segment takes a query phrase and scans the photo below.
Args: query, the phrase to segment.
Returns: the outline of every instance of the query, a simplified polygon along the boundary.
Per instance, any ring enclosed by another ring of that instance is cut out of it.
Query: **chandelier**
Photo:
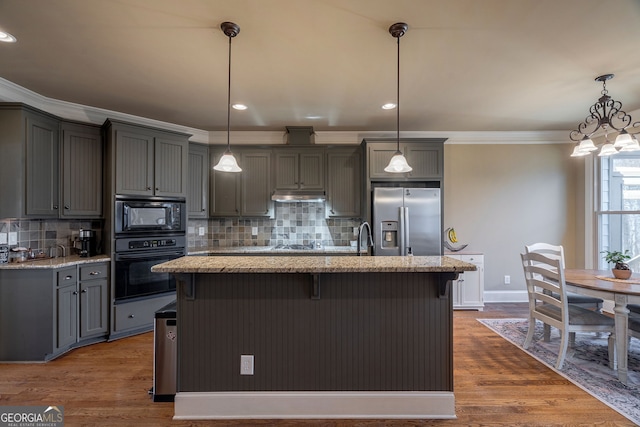
[[[571,157],[585,156],[599,149],[590,138],[598,131],[604,131],[605,142],[600,148],[598,156],[608,156],[619,152],[640,151],[640,145],[634,134],[630,134],[626,129],[640,127],[640,122],[636,122],[632,125],[632,117],[622,110],[622,103],[611,98],[606,88],[606,81],[613,78],[615,74],[607,74],[596,77],[595,81],[602,82],[603,86],[600,99],[590,107],[589,114],[583,122],[579,124],[577,129],[570,132],[570,139],[577,142]],[[609,138],[612,132],[618,134],[613,143]]]

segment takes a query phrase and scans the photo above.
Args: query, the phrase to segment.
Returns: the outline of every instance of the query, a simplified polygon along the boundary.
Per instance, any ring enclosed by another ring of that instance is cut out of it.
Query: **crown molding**
[[[208,131],[155,120],[114,111],[62,101],[45,97],[0,77],[0,102],[20,102],[42,110],[64,119],[102,125],[106,119],[118,120],[190,134],[190,141],[223,146],[227,141],[227,131]],[[509,132],[465,131],[400,131],[400,138],[446,138],[446,144],[546,144],[569,143],[568,131],[513,131]],[[396,131],[381,132],[335,131],[315,131],[315,143],[324,145],[359,144],[366,138],[396,138]],[[249,145],[273,145],[286,144],[286,129],[282,131],[232,131],[230,135],[230,144]]]
[[[190,141],[209,143],[208,132],[203,130],[155,120],[142,117],[104,109],[67,102],[46,97],[15,84],[0,77],[0,101],[7,102],[18,102],[26,104],[54,115],[63,119],[71,120],[94,124],[101,125],[108,119],[119,120],[142,125],[161,128],[177,132],[191,134]]]

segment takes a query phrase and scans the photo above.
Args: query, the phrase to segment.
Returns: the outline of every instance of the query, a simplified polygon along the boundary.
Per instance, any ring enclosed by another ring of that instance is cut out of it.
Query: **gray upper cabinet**
[[[103,145],[100,128],[96,126],[66,122],[62,122],[61,126],[62,134],[62,152],[61,156],[62,186],[62,208],[59,216],[66,218],[96,218],[102,216],[103,190]]]
[[[208,218],[208,213],[209,172],[209,150],[207,145],[193,143],[189,143],[188,174],[187,203],[188,214],[189,218]]]
[[[353,148],[331,148],[327,150],[327,172],[326,185],[327,199],[325,204],[327,217],[338,217],[361,218],[362,184],[362,156],[360,147]]]
[[[210,168],[211,179],[210,184],[209,213],[211,217],[236,217],[240,215],[240,179],[243,172],[237,173],[222,172],[211,169]],[[211,164],[215,166],[224,153],[225,149],[212,149],[210,154]],[[237,156],[238,152],[233,154]]]
[[[241,215],[247,217],[273,217],[273,203],[270,198],[272,189],[271,180],[271,150],[264,149],[264,150],[257,149],[241,153],[241,162],[243,170],[241,178],[242,187],[241,202]]]
[[[3,164],[0,170],[0,217],[56,218],[59,214],[59,120],[55,117],[22,104],[9,103],[0,105],[0,150],[2,150]]]
[[[252,149],[234,149],[234,153],[243,172],[236,173],[222,172],[211,169],[210,198],[209,208],[211,217],[271,217],[273,213],[273,206],[270,198],[272,190],[271,177],[271,149],[250,148]],[[210,157],[212,166],[216,164],[225,151],[224,149],[213,149]]]
[[[26,169],[27,176],[26,181],[27,185],[26,194],[27,200],[25,210],[26,215],[40,218],[53,217],[58,217],[59,213],[59,120],[47,116],[34,113],[26,113],[26,129],[27,133],[26,144]]]
[[[105,125],[107,132],[107,140],[111,148],[110,153],[115,159],[112,172],[114,183],[115,194],[122,195],[145,196],[187,197],[188,135],[108,120]]]
[[[293,189],[324,190],[324,150],[315,149],[293,148],[287,148],[285,149],[276,149],[274,156],[275,160],[274,164],[275,190],[289,190]]]
[[[373,142],[365,141],[367,146],[368,170],[368,177],[371,179],[397,179],[420,180],[439,180],[443,178],[443,143],[445,139],[422,139],[418,141],[400,141],[400,149],[405,156],[409,164],[413,169],[411,172],[403,174],[397,174],[385,172],[384,169],[396,151],[397,143],[389,141],[381,142]]]

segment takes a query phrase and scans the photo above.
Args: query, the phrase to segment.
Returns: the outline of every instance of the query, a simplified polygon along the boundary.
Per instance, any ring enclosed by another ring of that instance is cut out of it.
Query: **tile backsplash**
[[[272,246],[279,244],[307,244],[319,241],[323,246],[348,246],[355,237],[353,231],[354,227],[358,227],[361,219],[325,219],[325,206],[323,202],[301,202],[287,203],[275,202],[275,219],[260,218],[252,219],[236,219],[238,218],[189,220],[187,236],[188,240],[188,246],[192,248],[207,247]],[[202,229],[203,235],[199,235]]]
[[[35,253],[42,252],[48,255],[50,248],[60,245],[65,246],[67,254],[72,254],[72,238],[78,233],[80,229],[91,229],[95,231],[99,243],[102,239],[102,222],[98,220],[39,220],[17,219],[0,219],[0,236],[7,238],[7,243],[0,242],[0,245],[5,245],[11,248],[16,247],[22,247],[31,248]],[[10,240],[11,233],[16,233],[17,242],[14,245]]]

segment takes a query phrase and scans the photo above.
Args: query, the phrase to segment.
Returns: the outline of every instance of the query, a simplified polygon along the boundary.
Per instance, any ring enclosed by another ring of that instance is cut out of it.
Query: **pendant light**
[[[399,132],[399,106],[400,78],[400,38],[404,35],[408,28],[407,23],[394,23],[389,29],[390,34],[397,39],[397,88],[396,111],[396,130],[397,150],[387,166],[384,170],[385,172],[394,173],[406,173],[412,171],[412,169],[407,162],[399,147],[399,139],[400,141]]]
[[[225,35],[227,35],[229,39],[228,79],[228,91],[227,114],[227,149],[217,164],[212,169],[223,172],[241,172],[242,170],[237,163],[237,162],[230,149],[230,113],[231,101],[230,97],[231,83],[231,42],[233,37],[237,36],[240,30],[239,26],[231,22],[222,22],[221,28]]]

